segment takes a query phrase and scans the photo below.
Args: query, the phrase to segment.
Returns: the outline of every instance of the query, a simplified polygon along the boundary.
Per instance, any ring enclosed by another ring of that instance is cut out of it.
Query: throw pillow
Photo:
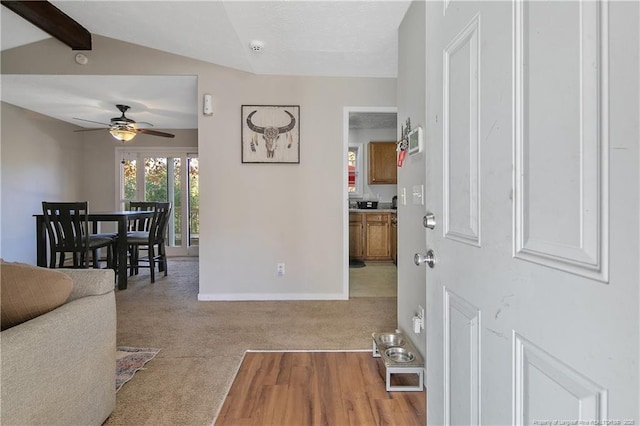
[[[64,304],[71,292],[73,284],[71,278],[62,272],[20,263],[9,263],[1,262],[0,267],[0,309],[1,329],[4,330],[27,321],[52,310]]]

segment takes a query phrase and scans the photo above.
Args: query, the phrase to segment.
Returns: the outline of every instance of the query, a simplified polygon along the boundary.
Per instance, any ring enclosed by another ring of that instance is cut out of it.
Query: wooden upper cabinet
[[[368,184],[397,184],[397,169],[396,142],[369,142],[368,147],[369,151]]]

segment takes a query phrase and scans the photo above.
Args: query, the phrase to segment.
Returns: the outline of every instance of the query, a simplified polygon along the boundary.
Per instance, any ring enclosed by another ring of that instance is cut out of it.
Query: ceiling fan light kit
[[[124,143],[131,141],[135,137],[137,133],[135,127],[127,124],[114,124],[109,130],[110,134],[116,139]]]

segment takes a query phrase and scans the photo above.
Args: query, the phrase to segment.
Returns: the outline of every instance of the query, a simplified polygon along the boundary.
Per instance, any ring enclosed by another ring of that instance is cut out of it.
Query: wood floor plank
[[[426,424],[426,392],[387,392],[376,361],[370,352],[251,352],[246,354],[242,364],[221,409],[215,424],[219,426],[268,425],[398,425],[406,426]]]

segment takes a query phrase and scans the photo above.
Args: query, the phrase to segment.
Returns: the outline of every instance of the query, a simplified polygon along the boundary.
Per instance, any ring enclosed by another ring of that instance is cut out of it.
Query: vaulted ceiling
[[[239,0],[179,1],[57,1],[53,4],[92,33],[160,50],[257,74],[317,76],[392,77],[397,75],[397,30],[411,2],[398,0],[320,1],[243,1]],[[142,84],[139,76],[121,77],[118,85],[90,80],[109,77],[87,77],[72,96],[60,97],[61,87],[69,88],[64,76],[3,76],[3,101],[84,126],[69,117],[79,117],[101,122],[119,114],[110,101],[122,95],[112,90],[124,90],[130,98],[145,99],[132,106],[131,113],[137,121],[149,121],[161,128],[194,128],[196,120],[195,110],[196,82],[186,79],[150,78]],[[0,10],[2,51],[51,37],[3,6]],[[162,84],[165,95],[167,90],[183,94],[190,85],[193,99],[178,96],[167,106],[160,99],[152,99],[157,84]],[[32,100],[20,88],[25,85],[40,88],[25,92],[34,95]],[[263,46],[262,52],[251,47],[256,40]],[[132,96],[132,90],[141,90],[140,96]],[[137,84],[129,85],[128,77],[136,80]],[[170,121],[169,117],[178,118],[180,122]]]

